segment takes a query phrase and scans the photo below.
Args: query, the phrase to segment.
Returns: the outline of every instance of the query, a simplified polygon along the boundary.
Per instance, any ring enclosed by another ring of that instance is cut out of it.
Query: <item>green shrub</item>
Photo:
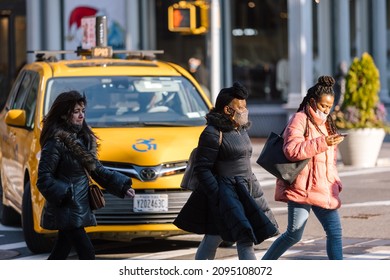
[[[379,71],[374,62],[373,58],[368,53],[364,53],[360,58],[355,58],[349,68],[346,79],[345,93],[343,98],[343,102],[338,110],[333,111],[334,119],[337,127],[341,129],[366,128],[383,128],[388,132],[390,132],[390,128],[386,122],[386,116],[387,114],[385,106],[380,101],[379,95],[380,87],[380,76]]]

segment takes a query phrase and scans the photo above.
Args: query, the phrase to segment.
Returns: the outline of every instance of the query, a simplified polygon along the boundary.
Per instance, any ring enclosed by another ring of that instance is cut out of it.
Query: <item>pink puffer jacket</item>
[[[325,140],[325,136],[319,132],[309,120],[304,112],[297,112],[291,118],[284,132],[284,152],[287,158],[293,161],[308,158],[312,158],[307,165],[298,176],[294,183],[290,185],[279,179],[276,180],[275,200],[284,202],[293,201],[298,203],[318,206],[328,209],[337,209],[342,205],[339,196],[342,186],[336,167],[337,155],[336,146],[328,146]],[[321,130],[326,135],[328,135],[326,127],[310,107],[310,112]],[[308,136],[305,140],[304,133],[306,126],[306,122],[308,122]]]

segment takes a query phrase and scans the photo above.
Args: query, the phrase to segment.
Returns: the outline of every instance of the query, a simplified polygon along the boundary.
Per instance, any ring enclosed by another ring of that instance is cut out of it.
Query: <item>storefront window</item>
[[[288,89],[288,57],[287,0],[230,0],[230,20],[232,44],[232,68],[233,80],[240,80],[250,91],[250,103],[282,103],[287,101]],[[201,63],[194,75],[201,84],[209,88],[210,84],[209,64],[207,51],[208,47],[208,33],[194,35],[177,32],[171,32],[168,28],[168,7],[179,2],[176,0],[156,0],[156,21],[158,23],[156,27],[157,49],[164,49],[164,59],[174,61],[191,71],[190,61]]]
[[[288,85],[288,55],[287,0],[274,0],[270,1],[252,0],[247,1],[237,0],[231,1],[232,21],[232,33],[233,79],[241,81],[250,91],[250,99],[252,103],[281,103],[287,101]]]
[[[2,108],[6,101],[11,86],[20,68],[24,65],[26,58],[26,28],[25,5],[24,0],[7,0],[5,1],[0,1],[0,40],[1,44],[0,51],[0,108]]]

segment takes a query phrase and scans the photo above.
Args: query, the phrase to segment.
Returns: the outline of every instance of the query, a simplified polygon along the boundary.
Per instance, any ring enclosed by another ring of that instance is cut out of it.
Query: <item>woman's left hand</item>
[[[128,197],[133,198],[135,195],[135,190],[132,188],[131,188],[127,190],[125,195]]]

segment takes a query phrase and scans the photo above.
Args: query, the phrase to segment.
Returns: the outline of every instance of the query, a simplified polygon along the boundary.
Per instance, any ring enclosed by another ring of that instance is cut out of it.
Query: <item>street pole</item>
[[[211,90],[210,94],[211,98],[211,102],[214,104],[221,87],[221,24],[220,1],[218,0],[211,0],[210,17],[210,24],[211,42],[210,46],[211,60],[210,66],[211,76],[210,74],[211,80],[210,82],[211,86]]]

